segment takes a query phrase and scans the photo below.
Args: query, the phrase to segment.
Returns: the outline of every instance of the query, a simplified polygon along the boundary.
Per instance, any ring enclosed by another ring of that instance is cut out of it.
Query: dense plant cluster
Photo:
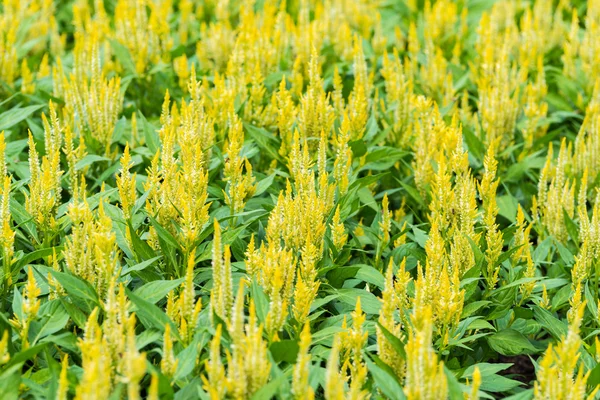
[[[0,6],[0,350],[0,398],[5,399],[376,399],[594,399],[600,382],[600,191],[600,1],[526,0],[93,0],[4,0]]]

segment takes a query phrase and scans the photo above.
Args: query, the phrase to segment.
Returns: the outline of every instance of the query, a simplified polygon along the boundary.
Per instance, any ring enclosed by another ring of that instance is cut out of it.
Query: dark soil
[[[520,381],[529,386],[535,379],[535,368],[529,357],[526,355],[519,355],[515,356],[500,356],[498,360],[499,363],[512,363],[513,365],[507,369],[499,372],[500,375],[506,376],[510,375],[512,379]]]

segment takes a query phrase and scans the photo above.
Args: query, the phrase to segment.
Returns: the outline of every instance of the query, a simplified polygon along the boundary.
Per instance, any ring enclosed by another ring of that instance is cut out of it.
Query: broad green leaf
[[[568,329],[567,324],[562,321],[558,319],[550,312],[538,306],[534,306],[533,309],[535,319],[546,331],[552,335],[554,339],[558,341],[562,340],[566,336]]]
[[[39,340],[57,332],[64,328],[69,320],[69,315],[66,310],[62,306],[58,300],[54,300],[55,304],[57,305],[53,310],[50,316],[44,318],[41,322],[41,326],[35,338],[32,343],[36,344]]]
[[[171,331],[174,336],[179,339],[178,329],[173,322],[160,308],[136,295],[128,289],[126,289],[127,296],[135,306],[133,310],[142,323],[147,328],[153,328],[163,333],[167,324],[171,324]]]
[[[35,105],[29,106],[22,108],[16,107],[4,112],[5,113],[0,114],[0,131],[6,130],[11,128],[27,118],[37,111],[44,107],[45,107],[45,103],[40,105]]]
[[[379,299],[371,293],[364,290],[358,289],[340,289],[336,292],[339,294],[339,300],[353,307],[355,306],[358,298],[360,297],[361,301],[361,307],[363,311],[368,314],[378,314],[381,307],[381,303]]]
[[[135,65],[128,49],[118,41],[115,39],[111,39],[109,42],[112,50],[117,59],[123,68],[124,68],[128,75],[136,75],[136,70]]]
[[[157,260],[161,259],[161,256],[157,256],[148,260],[146,260],[140,263],[130,266],[125,266],[121,271],[121,276],[124,276],[132,272],[136,271],[140,271],[145,269],[154,264]]]
[[[384,395],[393,400],[403,400],[406,398],[404,394],[403,389],[398,382],[396,377],[393,374],[389,368],[387,369],[380,367],[369,359],[369,357],[364,357],[369,371],[373,377],[376,385]]]
[[[110,159],[106,157],[100,156],[93,154],[89,154],[75,164],[75,170],[77,171],[82,169],[95,163],[103,161],[110,161]]]
[[[403,342],[386,328],[378,322],[377,323],[378,327],[386,339],[403,359],[406,360],[405,346]]]
[[[99,300],[98,295],[92,285],[88,282],[74,275],[58,271],[51,269],[47,269],[69,295],[73,296],[80,299],[91,302],[92,304],[99,305]]]
[[[268,347],[274,359],[277,363],[284,361],[293,364],[296,360],[299,349],[298,342],[294,340],[287,339],[274,342]]]
[[[508,328],[500,331],[486,338],[491,348],[495,351],[503,355],[508,356],[526,354],[530,352],[534,353],[538,351],[523,334],[513,329]]]
[[[141,239],[133,227],[132,222],[128,220],[127,225],[129,232],[129,236],[131,239],[132,247],[138,258],[138,262],[140,262],[154,258],[156,255],[153,249],[149,246],[147,242]]]
[[[275,394],[281,385],[285,382],[288,377],[289,373],[288,374],[282,375],[276,378],[268,383],[257,391],[251,398],[251,400],[267,400],[272,399]]]
[[[154,281],[147,283],[134,291],[133,293],[148,302],[154,304],[166,297],[168,293],[180,286],[184,280],[184,278],[180,278],[175,280],[160,280]]]

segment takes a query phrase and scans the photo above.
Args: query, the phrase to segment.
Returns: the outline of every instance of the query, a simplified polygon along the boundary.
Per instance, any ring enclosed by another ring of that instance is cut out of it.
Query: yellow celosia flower
[[[68,112],[71,116],[71,120],[75,121],[81,136],[88,137],[108,155],[110,151],[112,136],[117,120],[122,108],[123,98],[120,88],[120,76],[107,79],[100,65],[100,54],[98,33],[94,32],[89,38],[76,34],[75,58],[75,70],[67,80],[66,76],[63,81],[65,100]]]
[[[13,261],[14,251],[15,232],[12,228],[10,206],[11,178],[7,173],[5,150],[6,144],[4,137],[4,132],[0,132],[0,179],[2,179],[2,190],[0,194],[0,249],[2,257],[3,270],[3,285],[6,287],[12,285],[12,275],[11,266]]]
[[[414,114],[409,128],[412,132],[412,148],[415,154],[414,167],[414,178],[418,189],[423,191],[426,185],[430,184],[433,180],[434,172],[431,160],[441,164],[444,157],[449,157],[453,151],[462,145],[462,136],[458,121],[453,119],[452,123],[449,127],[442,118],[437,105],[427,98],[420,96],[413,99]],[[442,168],[438,166],[438,172]]]
[[[190,79],[190,91],[192,98],[189,104],[182,103],[180,116],[176,106],[170,112],[170,95],[166,92],[161,119],[162,127],[159,132],[162,148],[155,156],[149,169],[145,189],[149,191],[146,209],[164,227],[180,240],[187,254],[197,245],[196,240],[204,226],[209,221],[207,198],[208,174],[206,168],[207,161],[210,157],[210,147],[215,139],[212,119],[204,111],[204,107],[200,97],[200,87],[193,70]],[[155,230],[150,228],[150,242],[153,247],[158,248],[158,240]],[[180,230],[174,229],[173,221],[180,225]],[[177,143],[181,150],[175,157]]]
[[[539,364],[540,368],[537,373],[537,379],[534,385],[534,396],[535,400],[550,399],[555,399],[559,400],[576,398],[581,399],[593,399],[598,389],[593,390],[591,394],[586,397],[586,382],[590,372],[584,373],[582,366],[578,367],[580,355],[581,339],[579,335],[585,304],[582,304],[573,309],[573,317],[570,322],[568,332],[556,346],[550,345]]]
[[[337,182],[340,195],[343,195],[347,192],[349,184],[349,180],[352,168],[352,152],[349,146],[349,143],[351,139],[351,123],[349,115],[345,113],[341,126],[338,132],[335,136],[334,142],[335,150],[335,157],[333,175]],[[304,147],[307,148],[306,144]]]
[[[38,318],[38,313],[41,303],[41,301],[37,298],[41,295],[41,291],[34,276],[32,267],[29,267],[27,273],[28,279],[23,291],[22,309],[19,314],[15,314],[14,318],[9,321],[14,328],[18,330],[21,337],[22,349],[27,349],[29,346],[29,330],[32,322]]]
[[[67,268],[73,273],[88,281],[95,286],[97,292],[102,298],[106,293],[111,281],[118,271],[120,253],[116,241],[116,234],[112,227],[112,221],[104,210],[104,202],[100,201],[96,218],[93,214],[86,200],[71,203],[68,209],[68,215],[73,223],[72,231],[67,240],[63,253]]]
[[[381,325],[391,333],[397,337],[402,337],[402,325],[405,321],[404,316],[408,307],[408,303],[407,286],[411,279],[410,274],[405,269],[406,259],[403,260],[396,274],[396,281],[394,282],[393,260],[390,260],[385,276],[385,286],[382,292],[382,305],[378,320]],[[378,355],[386,364],[390,366],[398,378],[403,378],[405,370],[405,361],[389,342],[378,326],[377,331],[377,337]],[[396,321],[396,312],[400,315],[401,321]]]
[[[566,140],[563,139],[555,168],[551,164],[553,153],[551,145],[549,147],[547,161],[540,175],[540,181],[538,185],[537,207],[539,208],[541,216],[541,222],[548,232],[562,242],[566,242],[569,236],[566,226],[564,215],[565,212],[572,218],[574,214],[575,182],[571,182],[568,178],[566,169],[570,159],[571,150],[570,145],[567,147]]]
[[[82,189],[85,190],[84,185],[80,185],[80,182],[86,183],[82,173],[78,173],[75,166],[86,154],[86,148],[85,143],[82,137],[79,137],[79,142],[76,148],[75,146],[74,133],[70,126],[66,124],[65,128],[64,139],[64,145],[62,150],[65,155],[67,163],[67,169],[70,173],[68,177],[69,179],[69,188],[74,198],[81,200],[85,197],[85,193],[81,193]]]
[[[464,399],[467,400],[477,400],[480,398],[478,392],[482,381],[481,374],[479,369],[480,368],[476,366],[473,371],[472,380],[470,387],[470,393],[465,393],[464,395]]]
[[[76,389],[75,400],[99,400],[104,398],[112,392],[112,376],[111,359],[106,340],[100,327],[97,321],[99,309],[95,308],[90,315],[86,324],[83,338],[79,339],[78,345],[81,351],[83,373],[80,382]]]
[[[364,331],[363,327],[366,317],[361,308],[360,297],[357,297],[355,309],[352,314],[352,328],[347,329],[339,334],[341,345],[341,354],[343,363],[341,368],[342,372],[350,376],[350,383],[347,398],[352,399],[363,399],[368,397],[368,392],[364,391],[363,387],[366,382],[367,376],[367,368],[363,361],[362,350],[365,345],[368,338],[368,332]],[[344,318],[343,329],[345,326],[345,320]]]
[[[144,73],[150,64],[157,64],[161,59],[167,61],[173,40],[169,34],[168,18],[171,11],[172,5],[170,1],[162,1],[158,2],[143,0],[119,0],[115,8],[115,33],[117,38],[129,51],[134,61],[136,71],[139,75]],[[150,16],[148,16],[148,9],[150,9]]]
[[[392,214],[389,208],[389,202],[388,198],[387,193],[385,193],[382,202],[382,214],[381,219],[379,222],[379,227],[381,234],[382,247],[388,244],[390,239],[390,234],[392,218]]]
[[[125,321],[129,319],[129,305],[125,295],[125,289],[123,284],[120,284],[118,293],[116,293],[116,278],[113,277],[110,282],[104,303],[105,317],[102,326],[104,333],[104,340],[111,360],[111,364],[116,367],[117,372],[124,373],[125,361],[123,354],[126,350],[127,342],[126,329],[127,329]]]
[[[225,367],[224,367],[221,359],[220,344],[223,325],[219,324],[213,337],[210,344],[210,351],[208,359],[206,362],[206,376],[202,375],[203,387],[206,390],[213,400],[222,399],[227,391]]]
[[[484,174],[479,185],[480,196],[483,202],[484,211],[483,220],[486,230],[485,236],[487,247],[485,254],[487,265],[486,281],[489,289],[493,289],[497,284],[500,266],[496,263],[502,252],[503,242],[502,234],[499,230],[495,219],[499,210],[496,201],[496,192],[499,181],[496,177],[497,162],[495,159],[495,151],[496,143],[492,143],[489,147],[484,162]]]
[[[335,212],[330,225],[333,243],[337,251],[340,251],[346,243],[348,238],[343,222],[340,219],[340,207],[338,206]]]
[[[225,193],[225,202],[230,208],[232,215],[242,211],[248,199],[252,197],[255,191],[254,178],[252,175],[252,167],[248,159],[240,156],[240,152],[243,142],[243,129],[242,122],[236,114],[232,114],[227,137],[228,139],[224,151],[227,155],[223,172],[225,180],[228,184]]]
[[[491,13],[483,13],[478,30],[479,40],[475,47],[479,55],[479,65],[472,70],[475,74],[479,97],[478,105],[481,128],[480,136],[488,145],[499,139],[500,150],[508,146],[512,143],[515,126],[519,110],[519,81],[516,67],[510,60],[509,56],[516,40],[516,33],[517,29],[514,23],[500,24],[500,20],[510,21],[515,12],[513,3],[505,2],[493,6]]]
[[[133,165],[131,158],[128,144],[127,143],[120,161],[121,165],[121,173],[117,176],[116,181],[119,192],[119,196],[121,201],[121,206],[125,218],[128,219],[131,217],[131,211],[137,198],[136,187],[136,174],[131,174],[130,170]]]
[[[150,384],[148,390],[147,400],[159,400],[159,381],[158,376],[155,372],[151,374],[151,379]]]
[[[21,65],[21,93],[26,94],[33,94],[35,90],[34,76],[29,67],[26,60],[24,59]]]
[[[405,73],[405,68],[399,56],[395,47],[391,61],[386,52],[383,57],[383,66],[381,73],[385,81],[386,97],[386,109],[390,111],[393,117],[393,129],[391,132],[391,141],[398,146],[403,146],[407,144],[409,134],[408,129],[411,121],[411,117],[413,106],[413,81],[408,78]]]
[[[333,108],[329,103],[327,96],[325,92],[319,70],[318,54],[315,48],[313,48],[308,67],[309,84],[300,102],[300,109],[298,115],[298,125],[300,128],[301,139],[306,139],[320,137],[322,131],[328,137],[332,129],[335,115]]]
[[[292,393],[295,399],[310,400],[314,398],[314,391],[309,382],[309,371],[311,363],[311,357],[309,350],[311,343],[310,325],[306,323],[300,335],[300,339],[299,350],[297,360],[294,368],[294,372],[292,382]]]
[[[126,344],[125,351],[123,358],[124,367],[122,372],[123,376],[123,382],[127,384],[127,391],[128,399],[132,400],[136,400],[140,399],[140,382],[146,373],[146,356],[144,352],[140,354],[136,347],[135,324],[136,321],[135,314],[131,314],[125,322],[126,326]]]
[[[0,76],[3,81],[10,85],[12,85],[17,75],[18,68],[17,47],[16,43],[18,26],[17,19],[13,19],[11,22],[0,24]],[[10,21],[11,14],[8,10],[4,9],[2,13],[6,15],[8,21]]]
[[[330,355],[327,362],[327,367],[325,379],[325,399],[330,400],[342,400],[345,398],[344,393],[344,385],[345,381],[339,370],[339,355],[341,343],[339,336],[334,337],[333,345],[330,351]]]
[[[444,372],[443,362],[439,361],[432,346],[432,327],[433,323],[431,307],[427,306],[416,310],[411,318],[413,325],[405,348],[407,356],[406,378],[404,389],[408,400],[417,400],[429,399],[433,400],[442,399],[447,397],[448,386]]]
[[[171,328],[170,324],[165,324],[165,331],[163,337],[163,351],[162,358],[160,364],[161,371],[166,377],[172,378],[176,371],[178,363],[178,360],[176,360],[173,350],[173,340],[171,334]]]
[[[262,325],[258,325],[254,301],[250,300],[248,321],[243,331],[243,302],[244,296],[242,283],[234,307],[232,321],[228,329],[233,341],[232,354],[228,354],[227,390],[233,398],[249,398],[268,381],[271,368],[270,362],[267,357],[267,346],[262,337],[263,331]]]
[[[362,40],[359,36],[355,36],[353,50],[353,64],[352,66],[355,78],[353,90],[349,96],[345,119],[344,120],[348,119],[350,130],[350,136],[352,140],[358,140],[362,138],[365,131],[371,99],[371,80],[368,74],[367,66],[362,45]]]
[[[540,303],[539,303],[541,307],[545,309],[549,309],[550,305],[550,300],[547,291],[545,283],[542,287],[543,291],[542,292],[542,297]]]
[[[9,331],[8,329],[5,329],[0,340],[0,366],[6,364],[10,359],[10,355],[8,351],[8,347]]]
[[[223,252],[221,241],[221,228],[217,220],[214,221],[214,232],[212,258],[213,280],[213,286],[210,298],[211,310],[221,318],[226,321],[230,321],[231,310],[233,303],[233,286],[231,274],[230,253],[229,246],[226,245]]]
[[[167,314],[175,323],[178,328],[182,341],[187,344],[191,341],[196,330],[198,316],[202,308],[202,303],[201,298],[196,299],[194,283],[195,249],[187,256],[187,265],[184,282],[182,283],[178,296],[173,292],[169,293],[167,307]],[[226,248],[226,260],[230,257]],[[230,261],[225,261],[226,266]],[[213,304],[211,295],[211,304]]]
[[[61,364],[61,370],[58,383],[58,387],[56,390],[56,400],[66,400],[69,398],[67,397],[69,386],[69,382],[67,377],[68,369],[68,354],[65,354],[62,359]]]
[[[42,119],[44,130],[44,138],[46,153],[40,161],[31,131],[29,137],[29,159],[30,173],[29,194],[26,198],[26,208],[33,217],[39,230],[43,232],[49,232],[56,228],[56,211],[60,202],[61,186],[61,177],[63,173],[60,167],[60,150],[63,130],[52,102],[49,105],[50,115],[50,122],[43,114]]]

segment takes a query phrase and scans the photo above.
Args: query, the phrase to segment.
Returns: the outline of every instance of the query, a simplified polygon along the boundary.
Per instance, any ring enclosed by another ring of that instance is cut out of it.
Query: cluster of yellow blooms
[[[524,395],[540,399],[594,399],[598,390],[600,239],[600,0],[590,0],[580,7],[562,0],[472,2],[443,0],[389,2],[364,0],[131,0],[103,1],[3,0],[0,7],[0,111],[6,103],[17,109],[0,113],[0,240],[0,380],[19,373],[19,395],[34,398],[50,393],[55,399],[158,398],[246,399],[259,398],[331,399],[406,398],[410,400],[491,398],[487,392]],[[491,351],[507,355],[540,354],[529,388],[495,388]]]

